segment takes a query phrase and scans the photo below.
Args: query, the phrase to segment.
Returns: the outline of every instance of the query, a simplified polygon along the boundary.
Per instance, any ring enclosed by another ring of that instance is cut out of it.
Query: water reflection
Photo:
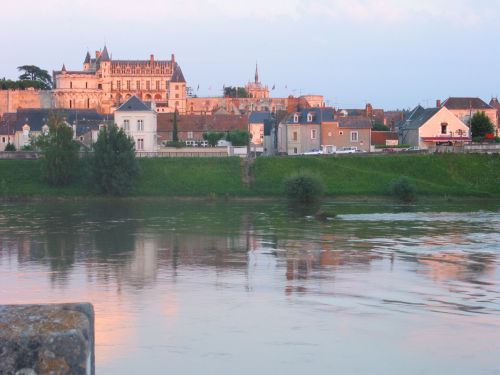
[[[322,222],[303,214],[290,215],[290,208],[280,203],[233,203],[92,201],[94,202],[18,204],[3,205],[0,213],[0,299],[5,303],[88,300],[96,305],[97,364],[106,373],[137,373],[139,364],[149,363],[152,371],[161,369],[162,359],[150,361],[151,356],[169,360],[177,371],[191,367],[194,373],[203,370],[207,363],[217,367],[221,356],[234,363],[239,373],[250,373],[246,367],[238,367],[236,348],[262,357],[262,363],[278,372],[305,370],[305,366],[282,358],[277,363],[256,348],[280,351],[276,343],[291,350],[297,358],[319,358],[323,341],[348,357],[354,353],[366,355],[375,349],[362,346],[383,327],[390,330],[406,327],[415,334],[406,347],[394,336],[384,343],[404,359],[417,347],[425,353],[424,341],[441,342],[434,334],[451,335],[458,325],[463,331],[457,355],[448,354],[460,364],[454,373],[464,373],[476,363],[464,355],[471,352],[491,369],[493,356],[467,345],[487,329],[489,338],[500,342],[499,301],[499,251],[500,215],[492,204],[489,211],[472,211],[473,205],[458,206],[454,203],[432,212],[430,205],[413,206],[410,210],[373,201],[365,204],[330,203],[326,208],[339,214],[337,219]],[[320,358],[333,370],[351,369],[325,359],[330,356]],[[389,365],[376,364],[374,373],[392,372]],[[326,333],[342,338],[343,346],[328,341]],[[280,334],[273,335],[274,323],[281,326]],[[423,369],[434,374],[430,361]],[[186,366],[186,358],[197,358]],[[384,358],[386,351],[374,350]],[[255,344],[247,347],[249,338]],[[352,326],[364,327],[361,332]],[[228,347],[223,340],[234,343]]]

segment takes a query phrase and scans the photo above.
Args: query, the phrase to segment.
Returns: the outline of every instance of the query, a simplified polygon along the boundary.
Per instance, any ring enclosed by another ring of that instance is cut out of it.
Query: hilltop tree
[[[50,75],[47,71],[40,68],[34,65],[24,65],[17,68],[20,72],[23,72],[19,77],[20,80],[25,81],[36,81],[41,83],[43,89],[52,89],[52,79]]]
[[[480,137],[484,137],[488,134],[494,134],[494,128],[493,124],[488,116],[483,112],[478,112],[472,116],[470,121],[472,136],[473,138]]]
[[[246,89],[242,87],[234,87],[230,86],[228,87],[224,87],[224,91],[223,93],[224,97],[229,98],[246,98],[250,97]]]
[[[99,133],[98,138],[94,146],[94,155],[90,162],[90,170],[91,180],[99,193],[110,195],[124,195],[131,191],[140,172],[139,166],[135,154],[135,144],[133,139],[115,125],[104,127]]]

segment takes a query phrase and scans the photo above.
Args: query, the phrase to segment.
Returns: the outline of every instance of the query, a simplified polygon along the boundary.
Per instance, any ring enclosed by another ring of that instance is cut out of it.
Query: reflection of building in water
[[[135,246],[133,254],[130,261],[126,266],[126,271],[123,273],[124,281],[136,287],[142,287],[151,284],[155,282],[158,270],[158,243],[157,238],[149,238],[145,236],[137,236],[135,240]]]
[[[462,253],[447,252],[443,253],[432,254],[418,257],[418,262],[426,267],[422,271],[429,276],[432,280],[437,281],[451,280],[466,281],[484,276],[494,276],[496,271],[496,255],[485,253],[466,254]]]

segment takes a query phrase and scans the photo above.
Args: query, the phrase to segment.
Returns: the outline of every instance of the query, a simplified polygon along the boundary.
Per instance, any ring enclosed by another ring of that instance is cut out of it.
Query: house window
[[[299,117],[296,113],[294,116],[294,123],[298,123],[299,119]]]
[[[441,123],[441,134],[443,135],[447,134],[447,128],[448,124],[446,123]]]
[[[143,120],[137,120],[137,131],[144,131],[144,125]]]
[[[193,139],[193,133],[194,132],[190,131],[188,133],[188,139]]]
[[[293,133],[292,137],[293,141],[297,141],[298,139],[298,134],[297,132],[293,132]]]
[[[123,123],[123,127],[125,131],[129,131],[130,123],[131,122],[127,119],[125,119]]]
[[[317,138],[317,131],[316,129],[312,129],[311,132],[311,139],[314,140]]]
[[[358,142],[358,132],[356,131],[352,131],[350,134],[350,138],[351,142]]]
[[[137,139],[137,150],[142,151],[140,150],[144,150],[144,139],[140,138],[141,139]]]
[[[307,122],[312,122],[313,118],[312,114],[310,113],[308,113],[307,118]]]

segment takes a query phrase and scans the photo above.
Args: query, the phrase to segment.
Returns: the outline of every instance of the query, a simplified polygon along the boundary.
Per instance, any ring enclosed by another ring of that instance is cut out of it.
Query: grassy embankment
[[[343,157],[339,158],[307,157],[279,158],[258,158],[253,167],[254,180],[250,188],[242,182],[242,171],[239,158],[201,158],[141,159],[142,176],[133,195],[143,197],[168,196],[199,196],[224,195],[241,197],[252,196],[282,196],[282,179],[297,170],[308,170],[320,175],[324,181],[327,195],[385,195],[390,182],[404,174],[416,185],[420,195],[500,196],[500,155],[389,155],[376,157]],[[67,197],[92,196],[90,188],[82,183],[66,188],[50,188],[41,181],[39,162],[30,160],[0,160],[0,197]]]

